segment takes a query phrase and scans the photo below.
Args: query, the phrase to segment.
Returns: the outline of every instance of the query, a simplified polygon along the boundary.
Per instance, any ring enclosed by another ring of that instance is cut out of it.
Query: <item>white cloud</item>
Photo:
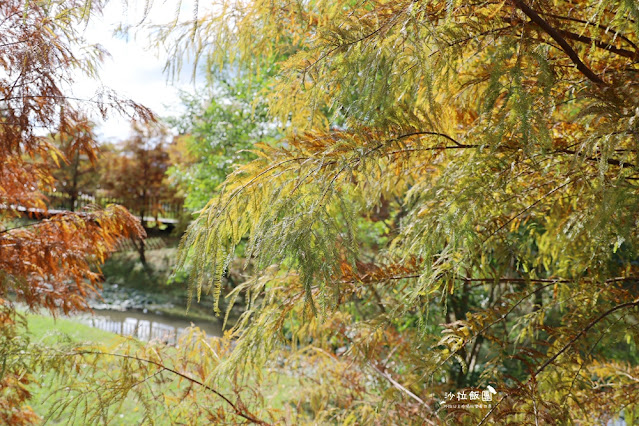
[[[167,81],[167,76],[162,72],[166,62],[166,55],[149,47],[144,34],[140,33],[126,37],[113,35],[119,24],[132,25],[139,23],[143,16],[144,0],[130,1],[128,6],[124,7],[121,2],[113,1],[108,3],[102,16],[95,16],[83,32],[87,42],[101,44],[112,56],[106,59],[100,68],[98,81],[82,76],[77,79],[72,88],[74,95],[81,98],[90,98],[103,86],[115,90],[121,97],[131,99],[151,109],[160,116],[174,115],[181,111],[178,93],[180,89],[190,91],[194,90],[189,65],[184,66],[185,71],[177,81]],[[101,139],[121,139],[129,135],[129,121],[121,117],[110,117],[107,121],[98,123],[98,129]],[[170,5],[166,2],[156,1],[145,20],[145,24],[163,24],[175,19],[176,14],[175,1]],[[193,6],[186,2],[182,2],[182,12],[189,16],[188,11]]]

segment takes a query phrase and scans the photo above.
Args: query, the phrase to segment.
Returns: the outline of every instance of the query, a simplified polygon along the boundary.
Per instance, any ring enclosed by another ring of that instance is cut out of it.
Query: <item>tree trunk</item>
[[[78,195],[78,179],[79,171],[78,173],[79,163],[79,153],[76,152],[74,157],[72,185],[70,193],[70,209],[72,212],[76,211]]]
[[[150,268],[147,262],[145,252],[146,247],[145,246],[145,239],[140,238],[135,245],[138,252],[140,261],[143,267],[146,272],[151,273]],[[144,227],[144,219],[145,211],[143,208],[140,212],[140,218],[142,226]]]
[[[145,270],[149,271],[149,267],[146,259],[145,252],[145,241],[142,237],[135,242],[135,244],[136,248],[139,254],[139,258]]]

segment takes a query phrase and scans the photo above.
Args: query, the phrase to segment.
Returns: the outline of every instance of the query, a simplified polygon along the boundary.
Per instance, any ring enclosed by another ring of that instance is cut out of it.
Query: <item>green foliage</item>
[[[273,121],[268,119],[265,105],[260,92],[265,83],[258,76],[248,80],[242,74],[226,78],[219,76],[211,82],[205,96],[182,93],[182,101],[187,110],[182,116],[168,120],[180,134],[171,150],[173,166],[167,171],[170,177],[186,196],[186,207],[197,211],[205,205],[234,167],[245,163],[255,157],[249,151],[255,141],[273,141],[278,135],[277,124]]]
[[[145,344],[68,321],[30,315],[26,320],[34,341],[33,350],[46,349],[42,353],[22,351],[22,359],[35,372],[44,372],[40,387],[34,386],[33,408],[48,422],[70,424],[163,424],[212,422],[216,424],[232,424],[244,417],[253,418],[250,413],[256,410],[261,414],[260,404],[253,400],[249,389],[232,379],[204,380],[211,370],[230,349],[230,341],[221,339],[212,340],[197,330],[190,330],[177,347],[167,347],[156,342]],[[271,406],[277,410],[283,407],[281,399],[296,382],[281,374],[264,370],[264,384],[273,391],[265,394]],[[236,407],[235,415],[225,413],[220,404]],[[249,407],[242,404],[242,398],[250,400]],[[44,342],[55,347],[41,346]]]
[[[146,270],[132,252],[118,253],[107,260],[101,269],[106,282],[110,284],[116,284],[139,289],[153,289],[157,290],[166,286],[169,276],[172,271],[172,257],[174,254],[174,249],[147,250],[148,264]]]

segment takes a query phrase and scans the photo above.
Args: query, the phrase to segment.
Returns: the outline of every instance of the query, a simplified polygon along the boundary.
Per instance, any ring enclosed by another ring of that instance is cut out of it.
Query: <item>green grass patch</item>
[[[79,345],[86,344],[97,344],[109,347],[114,347],[125,340],[124,337],[95,328],[64,318],[55,318],[49,315],[25,314],[28,332],[32,341],[41,343],[50,346],[73,342]],[[39,386],[32,386],[32,397],[30,404],[36,413],[45,418],[54,405],[54,400],[48,397],[51,392],[61,387],[53,373],[47,373],[39,377]],[[135,399],[130,397],[126,399],[122,405],[117,410],[114,421],[109,423],[115,425],[130,425],[139,424],[142,418],[141,410]],[[48,420],[47,424],[84,425],[80,416],[74,420],[73,412],[63,412],[55,419]],[[100,372],[96,374],[105,374]]]
[[[95,343],[108,346],[115,345],[122,342],[123,338],[118,335],[85,325],[75,321],[63,318],[56,318],[45,315],[27,314],[26,316],[29,335],[33,341],[40,341],[44,343],[55,343],[61,339],[68,340],[79,343]]]
[[[83,345],[94,344],[107,347],[115,347],[128,338],[94,328],[65,318],[55,318],[45,315],[26,314],[28,332],[32,341],[53,347],[71,344]],[[299,381],[289,374],[282,374],[271,369],[263,369],[264,378],[261,387],[267,406],[282,409],[301,391]],[[36,377],[39,385],[31,385],[32,396],[30,404],[36,413],[45,418],[54,406],[56,396],[64,395],[64,391],[51,397],[52,392],[61,389],[64,385],[57,380],[54,372],[49,372]],[[144,408],[132,392],[120,403],[109,408],[110,418],[109,425],[133,425],[142,424],[144,417]],[[81,412],[75,414],[70,407],[56,414],[55,418],[47,419],[47,424],[62,425],[82,425],[86,424]],[[185,381],[170,381],[162,385],[153,384],[153,393],[157,396],[180,395],[185,386]],[[217,380],[216,389],[226,395],[232,396],[230,385],[224,380]],[[98,380],[112,373],[104,370],[90,373]],[[154,419],[154,423],[160,425],[171,424],[170,418]],[[175,348],[167,347],[163,352],[168,357]],[[166,407],[169,413],[172,407]],[[249,387],[255,386],[248,383]]]

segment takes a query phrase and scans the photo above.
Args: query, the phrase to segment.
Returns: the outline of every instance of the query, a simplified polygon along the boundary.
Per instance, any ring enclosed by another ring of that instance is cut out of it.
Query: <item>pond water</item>
[[[195,320],[191,322],[187,320],[175,318],[154,313],[134,310],[128,311],[100,310],[94,310],[95,314],[78,316],[78,321],[90,326],[121,335],[130,336],[146,341],[153,340],[159,340],[173,345],[188,326],[194,325],[206,332],[207,336],[213,337],[222,335],[222,323]]]

